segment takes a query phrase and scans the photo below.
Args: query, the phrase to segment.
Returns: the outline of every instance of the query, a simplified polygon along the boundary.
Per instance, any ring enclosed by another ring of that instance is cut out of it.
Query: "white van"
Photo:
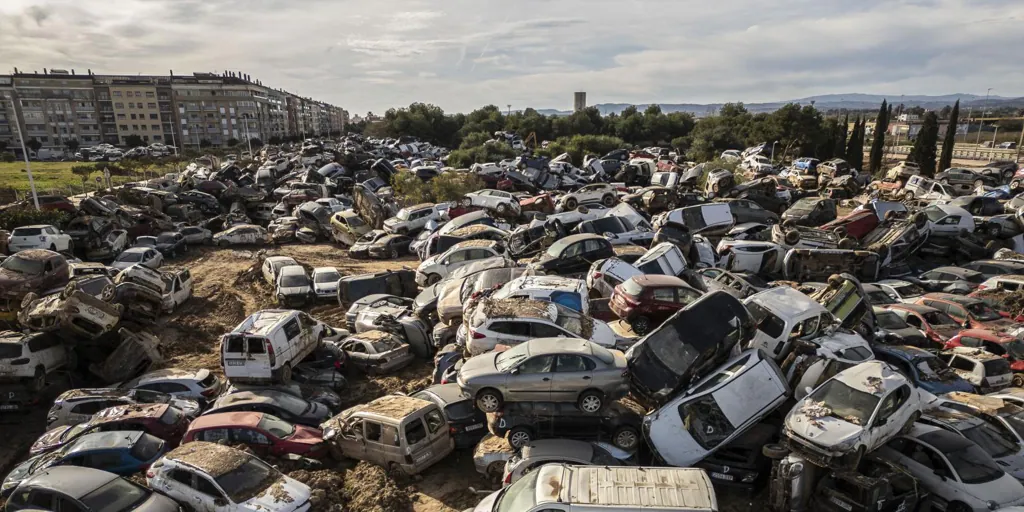
[[[649,249],[645,254],[635,261],[633,265],[644,274],[658,274],[672,276],[679,276],[689,267],[681,250],[676,244],[669,242],[663,242]]]
[[[472,512],[514,511],[519,512],[648,512],[655,511],[688,512],[716,512],[718,508],[717,499],[709,477],[704,470],[695,468],[582,466],[562,464],[547,464],[527,474],[511,485],[486,497]]]
[[[277,382],[288,384],[291,380],[292,368],[315,350],[325,335],[324,326],[304,312],[289,310],[263,310],[249,316],[231,332],[223,335],[221,340],[222,362],[225,376],[231,381],[256,383]]]
[[[558,276],[547,276],[524,275],[505,284],[491,296],[495,299],[503,299],[520,297],[556,303],[584,314],[589,314],[589,295],[586,283],[584,280]]]

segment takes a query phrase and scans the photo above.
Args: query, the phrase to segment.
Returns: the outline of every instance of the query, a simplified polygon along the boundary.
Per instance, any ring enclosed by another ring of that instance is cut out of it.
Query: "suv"
[[[321,424],[324,440],[328,442],[332,454],[338,461],[345,457],[368,461],[386,468],[393,473],[409,475],[417,474],[443,459],[454,450],[454,444],[445,415],[432,401],[397,395],[388,395],[349,409]]]
[[[14,253],[22,250],[35,249],[48,249],[52,251],[60,251],[73,252],[74,244],[71,236],[62,232],[52,225],[34,225],[15,228],[11,233],[8,243],[8,251]]]
[[[609,326],[602,321],[588,318],[579,312],[552,302],[521,298],[501,299],[484,299],[468,316],[468,323],[464,323],[457,332],[456,343],[464,347],[472,355],[478,355],[495,349],[497,345],[515,345],[537,338],[583,338],[608,348],[616,347],[617,338]]]
[[[1013,377],[1009,362],[1005,358],[989,353],[982,349],[960,346],[941,353],[937,356],[961,377],[971,383],[982,393],[998,391],[1011,385]]]
[[[655,328],[677,311],[687,306],[701,296],[701,292],[693,288],[680,278],[673,276],[644,274],[632,277],[615,287],[610,303],[612,311],[620,318],[629,323],[636,334],[643,336]]]
[[[456,244],[444,253],[429,258],[420,263],[416,271],[416,284],[423,286],[435,284],[455,270],[477,260],[494,257],[499,257],[503,255],[504,249],[501,243],[488,240],[468,240]]]
[[[487,416],[488,428],[493,435],[507,439],[509,444],[517,450],[538,439],[547,438],[568,438],[592,441],[606,441],[623,450],[632,452],[640,446],[644,411],[623,401],[612,402],[598,414],[584,412],[578,409],[575,404],[543,401],[508,403],[501,412]]]
[[[47,376],[56,370],[73,368],[74,364],[74,353],[62,343],[61,339],[52,333],[36,333],[28,334],[6,331],[0,333],[0,382],[25,382],[30,391],[39,391],[45,387]]]
[[[176,397],[166,393],[142,389],[85,388],[66,391],[56,398],[47,415],[46,430],[61,426],[70,426],[89,421],[95,413],[108,408],[122,405],[141,404],[168,404],[180,410],[191,419],[197,417],[201,411],[199,401]]]
[[[383,224],[383,229],[390,233],[406,235],[414,234],[423,229],[430,220],[440,220],[443,215],[441,210],[437,205],[429,203],[426,203],[404,208],[398,212],[396,216],[386,219]]]
[[[592,203],[598,202],[609,208],[615,205],[618,201],[618,190],[615,186],[605,183],[596,183],[582,187],[576,191],[559,197],[558,204],[562,207],[562,211],[566,211],[576,209],[579,204]]]
[[[130,389],[152,391],[169,394],[175,397],[197,400],[204,404],[216,398],[225,389],[225,382],[207,369],[189,370],[174,368],[168,368],[149,372],[123,383],[119,387],[123,389]]]

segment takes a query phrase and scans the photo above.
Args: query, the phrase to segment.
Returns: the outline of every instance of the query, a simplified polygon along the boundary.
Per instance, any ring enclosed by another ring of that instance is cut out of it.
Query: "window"
[[[152,113],[150,114],[149,115],[149,119],[152,120],[158,120],[159,118],[159,114]]]
[[[668,302],[675,302],[675,297],[674,290],[671,288],[656,288],[653,292],[653,299],[657,301]]]
[[[147,108],[152,109],[156,109],[157,107],[156,103],[152,102],[148,103],[147,104]],[[140,104],[140,109],[141,107],[141,102]]]
[[[588,359],[577,355],[565,354],[556,356],[556,372],[585,372],[593,370],[595,364]]]
[[[415,419],[406,424],[405,429],[405,440],[408,445],[415,445],[423,441],[428,436],[424,425],[422,419]]]
[[[974,368],[974,363],[962,357],[954,356],[950,362],[950,367],[961,370],[969,372],[973,372]]]
[[[200,431],[197,436],[198,440],[217,443],[223,440],[228,442],[229,438],[229,430],[226,428],[216,428]]]
[[[153,92],[146,92],[145,94],[146,98],[153,98],[155,97],[155,93]]]
[[[584,250],[584,241],[579,243],[573,244],[566,248],[561,255],[562,258],[567,258],[580,256]]]
[[[435,433],[444,426],[445,420],[441,413],[436,409],[431,409],[424,417],[428,429],[431,433]]]
[[[42,510],[52,510],[52,506],[53,496],[47,492],[36,489],[31,497],[30,504],[34,506],[34,508],[38,508]]]
[[[881,425],[882,421],[886,420],[893,414],[906,402],[910,395],[910,390],[908,386],[904,385],[899,388],[887,396],[883,401],[879,411],[878,416],[875,421],[876,426]]]
[[[565,332],[553,326],[544,323],[536,322],[530,322],[532,336],[536,338],[557,337],[562,337],[567,336]]]
[[[143,131],[147,131],[147,125],[141,125],[141,130]]]
[[[135,103],[129,102],[128,104],[128,108],[130,109],[134,109],[135,107]]]
[[[154,131],[159,131],[160,129],[160,125],[159,125],[153,124],[155,125],[151,125],[151,129]]]
[[[713,395],[709,394],[679,406],[678,412],[686,428],[697,443],[707,450],[713,449],[730,436],[735,429],[716,402]]]
[[[132,130],[139,130],[139,126],[136,124],[134,124],[130,126],[132,126]]]
[[[589,253],[596,252],[603,250],[606,246],[607,242],[592,239],[585,241],[585,252]]]
[[[381,424],[379,423],[367,421],[363,421],[365,439],[368,441],[379,443],[381,442]]]
[[[137,119],[137,115],[133,113],[129,115],[132,120],[136,120]]]
[[[186,470],[175,469],[170,472],[171,479],[190,487],[192,486],[192,474]]]
[[[117,114],[117,119],[120,120],[126,120],[126,115],[124,114]]]
[[[195,483],[196,481],[195,490],[199,492],[215,498],[221,498],[224,496],[217,487],[209,480],[205,477],[200,475],[196,475]]]
[[[67,498],[58,496],[55,511],[58,512],[83,512],[81,507],[77,503]]]
[[[301,329],[296,319],[293,318],[286,323],[283,328],[287,339],[291,340],[300,335]]]
[[[122,92],[120,91],[113,91],[112,93],[113,97],[119,98],[122,97]]]
[[[120,124],[122,125],[119,125],[119,130],[123,131],[127,131],[128,129],[128,125],[124,124]],[[122,114],[118,116],[121,117],[125,116]]]
[[[540,356],[528,359],[519,366],[519,372],[525,374],[540,373],[546,373],[550,372],[554,358],[553,356]]]
[[[489,328],[490,330],[500,334],[504,334],[513,336],[530,337],[530,326],[528,323],[515,321],[515,322],[493,322]]]
[[[260,432],[246,428],[237,428],[231,430],[232,438],[237,442],[246,444],[267,445],[271,444],[267,436]]]
[[[75,405],[70,412],[73,414],[83,414],[92,415],[110,406],[106,401],[98,400],[96,401],[87,402]]]

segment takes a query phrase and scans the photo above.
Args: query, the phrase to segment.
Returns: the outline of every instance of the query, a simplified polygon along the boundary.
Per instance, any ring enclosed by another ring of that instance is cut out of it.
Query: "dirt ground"
[[[231,330],[249,314],[262,309],[275,307],[271,287],[264,282],[259,266],[263,255],[256,251],[206,248],[192,248],[187,255],[171,262],[169,266],[189,268],[194,280],[194,295],[182,308],[161,320],[151,331],[162,339],[168,359],[164,366],[191,369],[205,368],[221,373],[218,351],[220,335]],[[375,466],[363,463],[329,461],[324,469],[313,470],[281,468],[314,488],[314,510],[377,512],[410,510],[416,512],[458,512],[474,507],[482,497],[468,489],[489,490],[491,484],[474,470],[471,450],[456,452],[418,477],[406,482],[396,482]],[[334,266],[344,275],[349,275],[404,267],[415,268],[419,261],[410,256],[396,261],[352,260],[338,247],[327,244],[289,245],[267,250],[264,254],[291,256],[307,267]],[[39,406],[26,416],[0,418],[0,428],[8,442],[0,444],[0,471],[5,472],[23,458],[32,442],[43,432],[48,405],[59,392],[74,383],[59,382],[51,386],[52,390]],[[421,361],[394,374],[369,378],[361,374],[348,375],[351,391],[343,395],[348,406],[398,391],[408,393],[430,385],[431,361]],[[332,301],[307,308],[311,315],[333,326],[343,327],[345,311]],[[756,505],[743,498],[734,498],[722,492],[719,496],[723,512],[752,511]]]

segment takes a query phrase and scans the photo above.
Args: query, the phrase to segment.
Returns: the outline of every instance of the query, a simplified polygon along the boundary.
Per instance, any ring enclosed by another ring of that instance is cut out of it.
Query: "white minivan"
[[[303,312],[292,310],[263,310],[251,315],[229,333],[223,335],[221,340],[222,362],[225,375],[230,381],[260,383],[273,382],[290,383],[293,367],[313,352],[325,336],[324,325]]]

